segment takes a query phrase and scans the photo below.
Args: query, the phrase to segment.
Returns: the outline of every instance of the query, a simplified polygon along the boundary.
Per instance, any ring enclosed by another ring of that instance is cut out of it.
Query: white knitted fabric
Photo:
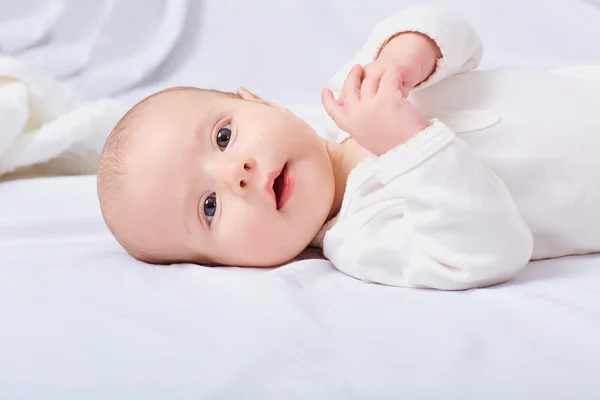
[[[99,0],[94,2],[61,0],[21,0],[17,1],[0,1],[0,122],[0,177],[16,170],[28,170],[27,175],[48,175],[94,173],[101,148],[111,129],[126,110],[124,106],[113,101],[111,97],[137,86],[151,75],[165,61],[181,36],[189,0]],[[148,7],[157,8],[156,17],[140,21],[135,19]],[[132,20],[136,20],[136,29],[130,30]]]

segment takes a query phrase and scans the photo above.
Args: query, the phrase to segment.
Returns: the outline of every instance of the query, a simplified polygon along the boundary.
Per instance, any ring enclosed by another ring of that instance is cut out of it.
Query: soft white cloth
[[[0,175],[22,168],[45,163],[52,160],[52,165],[44,165],[37,174],[45,174],[44,169],[50,169],[56,174],[95,173],[97,160],[107,135],[123,113],[123,107],[109,99],[87,102],[79,98],[70,87],[57,81],[20,60],[0,56]]]
[[[367,43],[349,64],[370,62],[377,48],[387,39],[398,32],[416,30],[428,35],[440,46],[443,56],[431,78],[411,94],[410,98],[428,118],[440,117],[432,126],[410,142],[378,158],[370,158],[355,168],[350,176],[339,217],[326,226],[322,243],[324,253],[339,270],[365,281],[392,285],[456,290],[495,284],[508,279],[531,260],[600,251],[600,157],[600,88],[599,81],[582,78],[594,75],[592,68],[579,71],[579,76],[535,70],[513,69],[457,74],[475,68],[481,57],[481,42],[466,22],[450,12],[434,6],[419,6],[407,9],[381,22]],[[346,66],[331,81],[332,89],[339,90]],[[341,141],[347,134],[332,129],[332,134]]]
[[[186,16],[191,6],[188,0],[99,0],[94,2],[67,0],[23,0],[16,2],[0,2],[0,69],[0,175],[19,169],[17,176],[29,176],[94,173],[101,148],[111,129],[127,109],[109,98],[146,82],[171,55],[186,25]],[[155,13],[147,13],[147,9],[156,9]],[[135,29],[131,28],[131,20],[135,20]],[[86,95],[80,99],[74,92]]]
[[[129,0],[125,1],[111,0],[83,1],[75,0],[21,0],[13,2],[0,2],[0,13],[4,16],[0,21],[0,47],[4,54],[18,58],[58,80],[69,83],[80,93],[95,99],[117,94],[143,82],[156,71],[159,66],[166,61],[176,46],[184,28],[189,7],[189,0]],[[155,9],[156,13],[149,13],[147,9]]]

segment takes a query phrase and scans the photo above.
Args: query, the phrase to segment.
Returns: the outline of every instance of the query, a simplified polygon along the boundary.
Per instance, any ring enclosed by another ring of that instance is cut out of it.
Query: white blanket
[[[25,167],[53,160],[52,165],[45,165],[41,170],[51,170],[56,174],[92,173],[96,170],[96,162],[104,140],[122,113],[122,108],[115,102],[109,99],[92,102],[83,101],[66,85],[60,84],[50,77],[32,68],[24,62],[6,57],[0,57],[0,175]]]
[[[0,48],[4,54],[0,59],[0,175],[22,168],[51,161],[36,170],[35,175],[93,173],[96,169],[97,158],[108,133],[125,111],[125,107],[107,98],[138,85],[152,74],[166,59],[177,42],[182,31],[188,6],[188,0],[131,0],[125,1],[107,0],[92,2],[61,0],[0,1]],[[149,8],[156,8],[155,18],[138,19]],[[85,93],[86,99],[79,98],[75,93]],[[129,29],[135,20],[135,29]]]

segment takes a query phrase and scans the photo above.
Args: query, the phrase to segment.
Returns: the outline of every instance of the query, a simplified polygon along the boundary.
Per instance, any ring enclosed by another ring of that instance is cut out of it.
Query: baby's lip
[[[275,207],[277,207],[277,200],[274,188],[275,179],[277,179],[282,172],[285,165],[284,163],[284,166],[273,171],[268,174],[267,177],[264,187],[267,192],[273,200],[274,205],[275,203]]]

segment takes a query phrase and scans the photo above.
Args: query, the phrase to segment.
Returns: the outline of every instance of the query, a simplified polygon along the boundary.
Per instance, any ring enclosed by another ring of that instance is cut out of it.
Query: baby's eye
[[[229,124],[227,124],[219,130],[216,136],[216,141],[219,148],[223,151],[226,149],[229,143],[231,136],[231,128]]]
[[[204,204],[204,213],[209,223],[209,225],[216,212],[217,204],[216,198],[216,194],[213,193],[205,199]]]

